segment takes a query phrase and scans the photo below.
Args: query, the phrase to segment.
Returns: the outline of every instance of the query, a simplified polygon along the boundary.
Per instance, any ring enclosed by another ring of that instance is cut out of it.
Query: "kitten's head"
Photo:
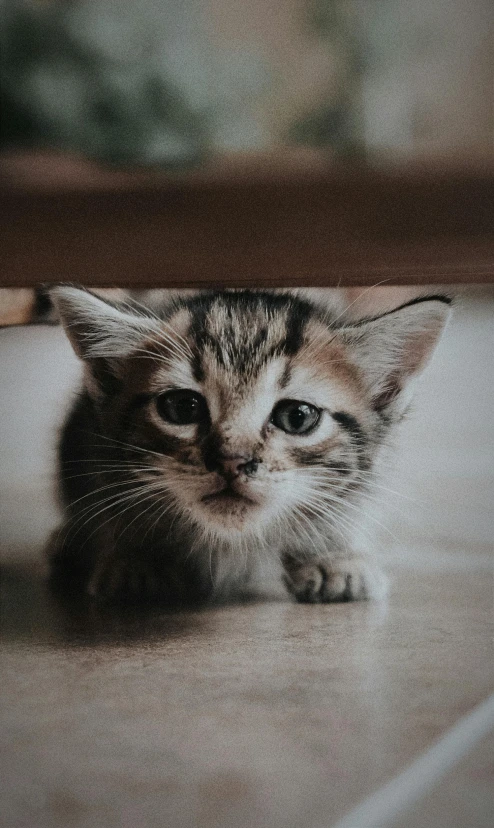
[[[399,419],[407,403],[411,382],[426,364],[449,313],[448,298],[425,297],[377,318],[346,324],[297,294],[244,291],[212,292],[176,299],[161,317],[128,307],[111,305],[88,292],[72,287],[59,287],[52,292],[64,326],[77,354],[84,360],[87,392],[93,401],[100,432],[134,450],[138,465],[159,477],[164,495],[195,525],[220,539],[256,534],[297,517],[300,524],[327,520],[351,490],[366,483],[377,451],[390,425]]]

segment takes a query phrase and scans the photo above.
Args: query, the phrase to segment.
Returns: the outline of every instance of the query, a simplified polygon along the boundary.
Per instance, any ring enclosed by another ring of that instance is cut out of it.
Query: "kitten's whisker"
[[[311,533],[314,528],[308,518],[298,506],[294,506],[294,514],[299,520],[298,527],[299,529],[305,537],[308,544],[308,548],[311,549],[315,545],[314,538]],[[302,520],[309,526],[310,532],[306,529],[300,524],[300,520]]]
[[[342,311],[332,320],[333,324],[343,317],[345,317],[350,309],[352,307],[364,296],[371,291],[384,284],[390,281],[390,278],[386,278],[366,288],[351,302],[347,305],[343,311]],[[348,323],[352,325],[352,322]]]
[[[133,491],[127,492],[118,492],[103,499],[99,499],[97,503],[91,505],[82,510],[78,510],[75,522],[71,521],[73,529],[85,516],[87,518],[83,524],[79,527],[78,532],[90,521],[94,520],[97,516],[108,509],[116,506],[122,503],[132,503],[132,499],[137,499],[148,490],[152,488],[158,493],[162,488],[161,484],[158,486],[151,484],[144,486],[140,484],[136,484]],[[95,511],[99,507],[104,505],[101,510]]]
[[[160,458],[175,459],[170,456],[150,449],[144,448],[109,437],[106,435],[98,434],[91,432],[85,432],[88,433],[92,433],[94,437],[104,440],[114,445],[121,446],[134,451],[148,455],[156,456]],[[96,449],[97,448],[102,446],[96,445]]]
[[[384,509],[384,510],[391,509],[399,515],[404,521],[406,523],[410,521],[410,514],[406,512],[390,499],[383,496],[377,496],[371,492],[367,493],[363,490],[362,495],[370,505],[376,505]],[[426,507],[425,502],[421,503],[417,501],[411,500],[414,505],[418,505],[422,508]]]
[[[342,466],[336,471],[322,467],[301,468],[296,470],[298,475],[318,476],[341,480],[341,476],[338,476],[338,471],[352,473],[354,473],[356,482],[362,482],[366,485],[372,485],[372,487],[386,488],[389,492],[411,500],[416,501],[403,493],[385,486],[377,482],[380,476],[379,471],[375,470],[369,471],[361,470],[356,467],[348,466]]]
[[[154,359],[160,359],[164,361],[170,362],[177,357],[188,362],[192,359],[193,354],[190,348],[186,349],[179,343],[170,338],[168,335],[160,336],[160,331],[154,331],[160,337],[148,336],[139,348],[135,349],[132,354],[139,352],[148,354]],[[146,345],[155,345],[158,350],[152,352]],[[164,347],[170,353],[162,353]]]
[[[157,515],[153,523],[149,525],[141,541],[141,547],[146,537],[150,534],[152,535],[158,525],[164,517],[175,505],[172,500],[163,506],[158,500],[157,503]],[[167,534],[170,534],[173,523],[173,521],[167,528],[168,531]],[[175,514],[174,520],[176,516]]]
[[[308,507],[313,514],[317,514],[330,528],[334,525],[333,521],[329,520],[329,516],[331,516],[351,533],[355,533],[357,526],[346,516],[341,514],[326,504],[325,508],[321,506],[320,501],[314,501],[309,498],[304,501],[303,508]],[[348,537],[345,537],[345,541],[347,541]]]
[[[135,467],[130,466],[126,467],[114,466],[103,466],[99,464],[96,468],[88,472],[83,472],[73,475],[64,476],[64,480],[72,480],[87,477],[95,477],[100,475],[100,473],[111,475],[124,471],[128,473],[133,471],[136,475],[153,472],[152,478],[157,478],[158,472],[150,467]],[[146,483],[145,478],[140,478],[136,477],[136,479]]]
[[[157,344],[162,345],[160,341],[152,338],[153,335],[166,339],[172,346],[185,352],[190,350],[190,346],[186,339],[168,322],[157,314],[149,307],[133,298],[129,301],[123,301],[118,303],[118,307],[134,315],[137,319],[147,323],[148,330],[143,330],[143,339],[146,341],[153,341]],[[171,337],[175,336],[178,342]],[[167,334],[166,328],[171,332]]]
[[[147,500],[152,499],[152,503],[143,512],[139,512],[129,523],[125,525],[122,531],[117,538],[115,542],[118,542],[124,533],[134,524],[136,520],[142,519],[143,515],[147,513],[150,509],[154,507],[158,501],[157,500],[155,494],[157,493],[153,492],[149,494],[140,501],[138,505],[141,505],[147,501]]]
[[[344,539],[346,545],[350,537],[354,537],[355,533],[363,534],[370,540],[369,532],[361,524],[354,521],[347,515],[343,514],[339,510],[335,510],[328,502],[322,505],[320,500],[314,502],[309,499],[308,504],[319,516],[320,519],[327,525],[330,530],[336,528]],[[345,529],[348,535],[344,535],[341,530],[340,525]]]
[[[128,496],[121,499],[123,500],[111,504],[90,517],[78,530],[78,532],[89,522],[94,520],[94,518],[111,508],[124,504],[124,508],[113,514],[111,514],[109,518],[102,523],[98,523],[98,524],[86,539],[86,544],[94,534],[104,528],[109,522],[113,520],[117,521],[119,517],[127,511],[128,505]],[[141,497],[136,500],[132,505],[132,508],[136,508],[144,502],[153,497],[156,497],[156,492],[149,493],[144,490],[140,492]]]
[[[169,337],[169,334],[163,331],[162,326],[166,326],[177,339],[183,344],[183,348],[193,357],[193,353],[190,344],[180,333],[167,322],[165,320],[161,320],[159,331],[158,330],[159,335],[165,335]]]
[[[362,482],[364,486],[372,487],[372,489],[379,489],[402,498],[419,505],[418,501],[403,493],[385,486],[381,484],[377,483],[373,480],[365,481],[358,481],[362,473],[358,470],[348,469],[348,471],[356,471],[356,479],[348,482]],[[310,476],[315,480],[327,482],[345,482],[345,478],[326,475],[322,472],[319,471]],[[362,489],[362,494],[368,494],[368,489]],[[372,477],[372,473],[370,473],[368,477]],[[343,468],[342,471],[346,471]]]
[[[66,461],[60,465],[63,467],[71,465],[91,464],[95,464],[99,467],[104,468],[104,467],[118,469],[129,467],[134,468],[140,468],[142,467],[136,466],[137,460],[118,460],[115,458],[104,457],[102,458],[89,458],[85,459],[81,458],[73,461]],[[152,470],[157,468],[149,464],[143,467],[143,468]],[[139,461],[143,462],[143,458],[138,457]]]
[[[126,300],[119,300],[118,303],[119,308],[121,308],[132,313],[142,319],[160,323],[161,321],[160,317],[153,311],[151,307],[147,306],[140,302],[133,296]]]
[[[348,542],[357,535],[363,536],[371,543],[372,537],[368,531],[358,523],[353,521],[348,517],[339,512],[335,512],[327,508],[321,512],[314,503],[311,508],[317,513],[319,519],[331,532],[336,529],[344,541],[345,548],[348,549]],[[324,512],[327,510],[327,514]]]
[[[103,506],[106,508],[108,506],[117,505],[125,499],[126,501],[131,498],[137,496],[141,490],[137,488],[131,493],[127,492],[123,494],[121,490],[113,494],[101,499],[78,511],[75,515],[71,517],[68,523],[68,527],[71,533],[85,518],[89,519],[79,528],[81,529],[90,520],[97,516],[99,508]]]
[[[163,363],[167,365],[172,365],[174,360],[173,357],[167,357],[162,354],[155,352],[150,351],[142,348],[138,348],[133,350],[130,356],[134,359],[136,357],[142,359],[149,359],[153,361]]]
[[[357,506],[348,500],[344,501],[344,508],[350,508],[356,511],[360,515],[365,518],[371,520],[389,534],[393,539],[396,543],[400,544],[399,539],[383,524],[378,520],[369,512],[364,511],[362,508]],[[327,492],[321,492],[324,499],[327,499],[331,502],[335,502],[333,498],[329,498]],[[340,501],[337,502],[341,503]]]
[[[336,531],[341,536],[345,550],[347,547],[348,537],[343,532],[341,527],[336,519],[329,520],[327,515],[316,513],[313,508],[309,507],[309,513],[325,525],[329,530],[331,536]],[[313,524],[311,523],[307,514],[299,509],[297,509],[297,513],[300,518],[304,519],[306,523],[308,523],[312,530],[314,530]],[[317,535],[318,539],[320,539],[320,532],[318,528]],[[313,538],[312,540],[312,546],[315,545]],[[306,504],[304,504],[304,508],[306,508]],[[309,555],[305,555],[308,559]]]
[[[160,328],[159,330],[154,331],[154,336],[146,339],[146,343],[154,344],[159,348],[167,347],[179,354],[187,360],[190,360],[193,356],[192,349],[187,341],[173,329],[171,329],[174,335],[177,336],[178,342],[171,337],[168,333]]]
[[[87,498],[95,495],[100,492],[122,486],[131,485],[136,486],[138,481],[131,479],[129,480],[120,480],[116,482],[110,484],[106,484],[98,488],[94,489],[75,500],[71,502],[71,508]],[[100,500],[97,502],[101,502]]]

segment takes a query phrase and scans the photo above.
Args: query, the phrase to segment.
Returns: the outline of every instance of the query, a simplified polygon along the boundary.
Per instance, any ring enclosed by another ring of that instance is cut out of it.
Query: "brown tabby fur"
[[[85,385],[64,428],[60,449],[60,485],[66,520],[52,543],[53,575],[80,579],[93,596],[126,600],[152,599],[171,603],[239,597],[268,567],[298,600],[313,602],[379,597],[385,593],[385,579],[374,565],[364,530],[373,507],[369,502],[389,436],[408,406],[411,382],[425,365],[449,314],[449,299],[442,296],[423,297],[378,318],[353,321],[329,308],[318,293],[239,291],[184,293],[154,303],[152,310],[135,305],[114,305],[76,287],[59,287],[51,293],[73,347],[85,364]],[[164,394],[177,389],[190,389],[203,400],[204,414],[198,424],[183,425],[167,421],[158,405]],[[308,433],[286,433],[273,412],[288,399],[312,406],[320,418]]]

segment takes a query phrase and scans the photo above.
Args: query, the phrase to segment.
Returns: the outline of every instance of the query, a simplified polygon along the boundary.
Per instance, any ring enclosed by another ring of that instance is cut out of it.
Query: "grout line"
[[[390,781],[369,796],[337,822],[331,828],[384,828],[390,821],[411,806],[437,784],[441,778],[471,750],[477,742],[494,728],[494,694],[472,710],[448,731],[445,735]]]

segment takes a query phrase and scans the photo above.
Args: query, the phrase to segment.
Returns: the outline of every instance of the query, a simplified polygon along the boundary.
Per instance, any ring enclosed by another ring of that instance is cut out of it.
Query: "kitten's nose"
[[[225,456],[227,455],[219,455],[217,458],[216,467],[218,472],[227,479],[237,478],[240,474],[253,475],[257,470],[259,462],[256,458],[243,455]]]

